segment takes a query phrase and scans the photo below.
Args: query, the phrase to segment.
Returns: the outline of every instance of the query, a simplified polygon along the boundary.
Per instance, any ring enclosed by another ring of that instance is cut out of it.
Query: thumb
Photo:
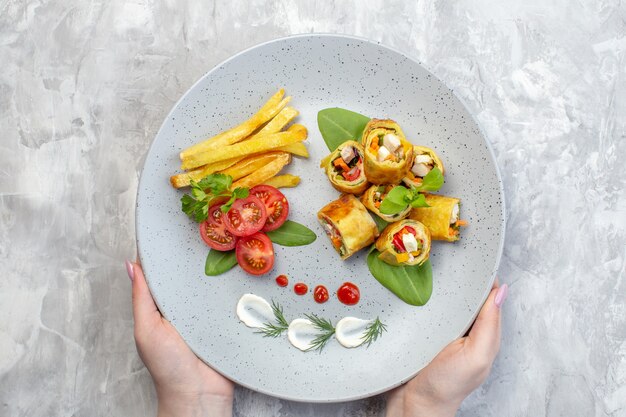
[[[127,261],[127,268],[132,281],[132,296],[133,312],[136,328],[149,323],[161,317],[159,312],[155,304],[149,289],[147,285],[143,271],[139,264]]]
[[[508,286],[504,283],[502,286],[493,288],[486,301],[482,307],[474,324],[467,338],[467,341],[471,352],[478,358],[488,359],[491,363],[499,351],[500,343],[501,327],[500,323],[501,307],[508,294]]]

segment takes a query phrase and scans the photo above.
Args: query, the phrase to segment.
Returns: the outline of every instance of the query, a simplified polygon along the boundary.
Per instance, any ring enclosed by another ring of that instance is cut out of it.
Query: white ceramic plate
[[[367,40],[337,35],[304,35],[275,40],[241,52],[208,72],[183,96],[165,120],[148,153],[139,184],[136,218],[139,253],[151,290],[162,313],[170,320],[196,354],[212,367],[239,384],[270,395],[298,401],[329,402],[358,399],[385,391],[410,379],[447,344],[467,330],[491,288],[502,251],[504,228],[504,200],[498,172],[491,150],[472,116],[450,90],[413,60],[403,54]],[[458,243],[434,243],[431,255],[434,276],[433,295],[425,307],[414,307],[404,303],[374,280],[367,269],[365,251],[342,263],[315,220],[317,210],[338,196],[317,164],[328,152],[317,127],[316,113],[326,107],[342,107],[373,117],[396,119],[411,142],[435,148],[446,166],[446,182],[440,193],[462,198],[462,217],[470,222]],[[308,127],[310,159],[294,159],[287,172],[303,177],[300,186],[284,191],[290,202],[290,217],[317,232],[318,240],[309,246],[290,248],[275,246],[276,262],[273,270],[263,278],[253,277],[236,268],[218,277],[204,276],[204,264],[208,249],[199,237],[197,226],[180,211],[181,191],[174,190],[167,179],[180,168],[178,153],[184,148],[244,121],[282,86],[293,98],[292,105],[301,112],[298,121]],[[237,320],[235,305],[243,293],[252,293],[281,302],[288,320],[311,312],[335,322],[348,315],[364,318],[380,317],[388,327],[384,336],[368,348],[346,349],[333,340],[321,354],[296,350],[285,338],[263,338]],[[291,284],[302,280],[311,288],[321,283],[331,291],[331,300],[322,305],[315,303],[311,294],[297,297],[290,288],[277,287],[273,279],[281,273],[289,276]],[[354,281],[361,289],[361,302],[351,308],[340,303],[332,292],[344,281]]]

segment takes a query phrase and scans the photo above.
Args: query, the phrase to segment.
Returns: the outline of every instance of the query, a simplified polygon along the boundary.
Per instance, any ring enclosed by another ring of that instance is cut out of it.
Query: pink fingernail
[[[132,263],[130,261],[126,260],[125,263],[129,279],[131,280],[131,283],[134,279],[134,267]]]
[[[494,302],[497,307],[500,308],[506,299],[508,295],[508,285],[506,284],[502,284],[498,289],[495,296]]]

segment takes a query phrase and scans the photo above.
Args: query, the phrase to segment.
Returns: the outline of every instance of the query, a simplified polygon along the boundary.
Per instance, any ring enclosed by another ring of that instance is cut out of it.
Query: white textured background
[[[0,0],[0,409],[0,416],[152,416],[156,406],[152,381],[137,356],[133,343],[129,285],[122,260],[134,257],[134,203],[139,170],[148,146],[174,102],[203,74],[220,61],[251,45],[296,32],[339,32],[368,37],[409,53],[456,91],[476,115],[495,148],[506,190],[508,223],[506,245],[499,275],[512,287],[504,311],[502,351],[488,381],[463,404],[459,416],[626,416],[626,6],[619,0],[591,1],[583,0],[343,1],[36,1]],[[347,404],[317,405],[289,403],[238,388],[235,407],[236,416],[379,416],[385,408],[382,397]]]

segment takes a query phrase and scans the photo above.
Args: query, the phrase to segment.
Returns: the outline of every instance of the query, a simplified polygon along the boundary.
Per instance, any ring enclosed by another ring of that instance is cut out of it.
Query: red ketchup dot
[[[306,284],[302,283],[296,283],[294,286],[294,292],[298,295],[303,295],[307,293],[308,292],[308,288]]]
[[[360,299],[360,292],[358,287],[354,284],[349,282],[345,282],[338,288],[337,294],[339,301],[347,305],[354,305],[358,303]]]
[[[319,285],[315,287],[314,292],[314,298],[317,303],[322,303],[326,302],[329,298],[329,293],[326,287],[322,285]]]
[[[278,286],[285,287],[288,285],[288,277],[285,275],[279,275],[275,280]]]

